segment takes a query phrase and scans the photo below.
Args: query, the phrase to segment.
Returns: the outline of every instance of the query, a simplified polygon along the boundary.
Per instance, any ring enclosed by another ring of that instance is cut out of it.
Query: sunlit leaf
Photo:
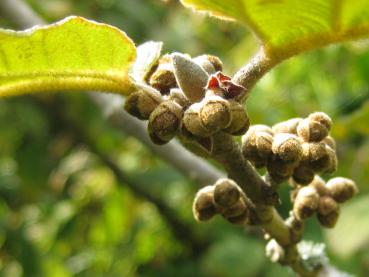
[[[129,68],[135,59],[136,53],[134,44],[122,31],[105,24],[101,24],[78,17],[69,17],[59,22],[43,27],[37,27],[24,31],[17,32],[9,30],[0,30],[0,96],[16,95],[42,91],[77,90],[93,90],[110,91],[128,95],[133,86],[128,74]]]
[[[267,52],[281,59],[286,58],[298,53],[323,46],[332,43],[351,39],[355,39],[369,36],[369,6],[367,1],[361,0],[350,1],[344,0],[233,0],[226,1],[220,0],[180,0],[184,5],[210,14],[225,19],[236,20],[248,26],[261,41]]]

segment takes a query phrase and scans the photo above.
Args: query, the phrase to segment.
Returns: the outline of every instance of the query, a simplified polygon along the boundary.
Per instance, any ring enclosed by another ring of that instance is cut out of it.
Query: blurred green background
[[[264,255],[264,243],[259,232],[230,225],[218,217],[207,224],[197,224],[192,217],[191,206],[197,185],[156,157],[137,141],[109,125],[88,98],[82,94],[57,94],[47,97],[23,96],[0,100],[0,276],[23,276],[290,276],[294,275],[287,269],[269,262]],[[340,269],[358,276],[368,276],[369,268],[369,103],[369,43],[362,41],[314,51],[289,60],[264,77],[254,90],[247,104],[252,123],[272,124],[296,116],[304,117],[316,110],[326,111],[334,120],[333,134],[338,141],[339,169],[335,176],[346,176],[356,180],[361,193],[353,200],[343,206],[340,221],[335,229],[327,232],[321,228],[315,219],[308,220],[305,238],[316,242],[325,241],[331,262]],[[138,44],[150,40],[164,41],[165,52],[180,51],[195,55],[206,53],[215,54],[223,59],[226,73],[230,74],[247,61],[257,48],[256,40],[246,29],[234,23],[224,22],[194,14],[180,6],[178,1],[140,0],[28,0],[36,12],[51,22],[72,14],[79,15],[117,26],[125,31]],[[103,158],[109,157],[125,171],[128,181],[122,181],[107,165]],[[281,188],[283,203],[279,209],[285,217],[290,209],[288,187]],[[142,191],[154,196],[171,208],[169,213],[148,199]],[[0,17],[0,26],[14,27],[11,23]],[[84,134],[77,133],[75,129],[82,129]]]

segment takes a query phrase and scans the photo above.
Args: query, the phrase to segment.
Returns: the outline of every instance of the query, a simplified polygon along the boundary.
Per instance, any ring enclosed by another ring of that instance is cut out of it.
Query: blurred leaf
[[[361,134],[365,135],[369,135],[369,127],[368,123],[369,119],[369,102],[366,102],[362,107],[351,114],[343,120],[337,124],[337,132],[340,132],[347,136],[347,132],[350,132],[355,131]]]
[[[44,27],[37,27],[24,31],[18,32],[0,29],[0,38],[1,42],[0,53],[0,96],[17,95],[27,93],[43,91],[76,90],[102,90],[115,92],[127,95],[133,87],[128,74],[129,67],[135,58],[135,47],[132,41],[121,31],[108,25],[89,21],[81,17],[69,17],[57,23]]]
[[[324,46],[328,44],[353,39],[365,37],[369,36],[369,7],[365,0],[349,1],[333,0],[329,1],[323,0],[307,0],[303,1],[295,0],[233,0],[229,1],[217,0],[180,0],[184,5],[200,11],[204,11],[223,19],[236,20],[246,24],[256,35],[261,41],[263,45],[270,54],[282,59],[292,56],[301,52]]]
[[[343,258],[348,258],[362,249],[367,249],[369,241],[369,215],[368,210],[369,196],[367,195],[356,199],[343,206],[338,223],[334,229],[326,231],[325,234],[329,248],[337,255]]]

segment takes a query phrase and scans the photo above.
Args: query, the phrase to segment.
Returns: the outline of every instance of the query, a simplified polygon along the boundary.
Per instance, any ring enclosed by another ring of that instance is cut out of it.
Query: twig
[[[107,94],[102,96],[101,93],[90,93],[90,96],[102,111],[107,111],[106,116],[114,122],[120,129],[136,138],[140,141],[159,157],[177,169],[184,175],[190,178],[200,186],[205,186],[213,183],[218,179],[224,176],[224,174],[203,160],[199,158],[187,150],[175,140],[165,145],[160,147],[153,144],[147,134],[145,123],[141,122],[130,116],[121,108],[121,105],[117,105],[117,96]],[[21,0],[0,0],[0,14],[9,19],[22,28],[29,28],[38,25],[46,24],[26,3]]]

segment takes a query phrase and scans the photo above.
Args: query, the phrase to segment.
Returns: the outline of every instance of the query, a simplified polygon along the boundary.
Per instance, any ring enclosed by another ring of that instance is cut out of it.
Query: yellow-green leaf
[[[14,31],[0,29],[0,96],[18,95],[26,93],[67,90],[98,90],[127,94],[133,89],[133,84],[127,73],[136,56],[136,50],[135,46],[125,33],[114,27],[104,24],[97,23],[83,18],[73,16],[51,25],[40,27],[35,27],[25,31]]]
[[[278,59],[284,59],[301,52],[324,46],[331,43],[340,42],[345,40],[361,38],[369,36],[369,6],[368,1],[361,0],[247,0],[180,0],[184,5],[210,14],[225,19],[236,20],[247,25],[256,35],[260,40],[269,55],[273,55]]]

